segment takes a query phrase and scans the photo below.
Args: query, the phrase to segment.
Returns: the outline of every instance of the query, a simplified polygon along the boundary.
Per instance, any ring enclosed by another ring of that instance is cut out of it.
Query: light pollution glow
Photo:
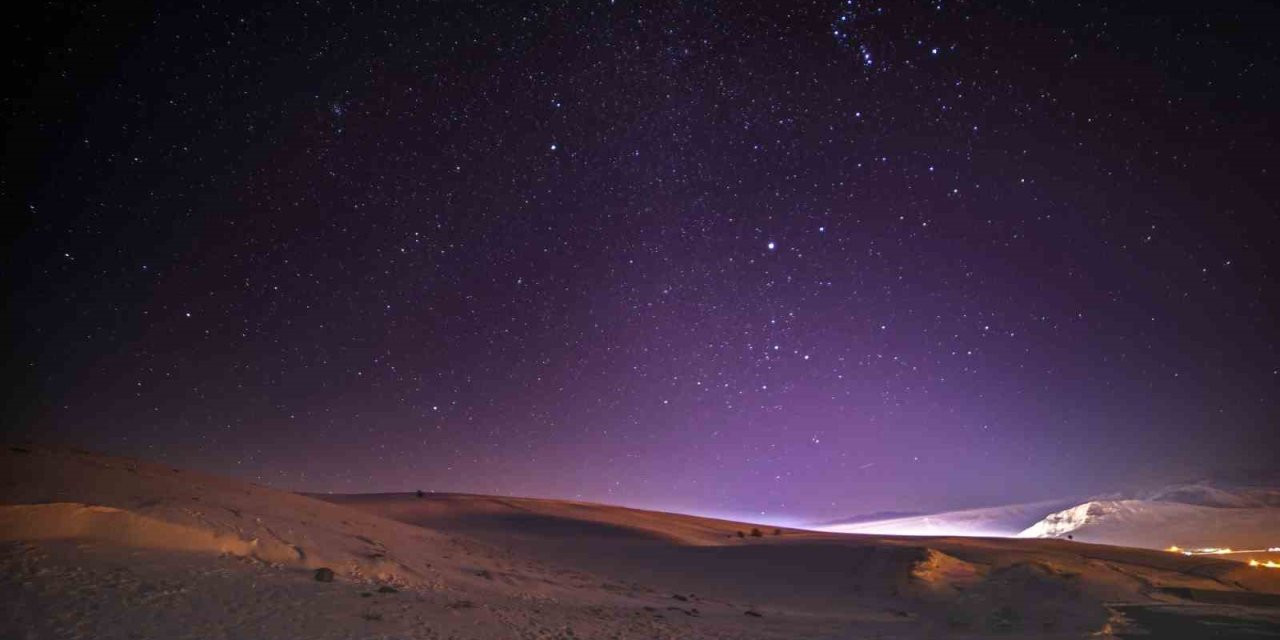
[[[1226,547],[1210,547],[1194,549],[1184,549],[1174,544],[1165,550],[1174,553],[1179,553],[1185,556],[1214,555],[1226,555],[1250,553],[1280,553],[1280,547],[1269,547],[1265,549],[1236,550]],[[1251,557],[1248,561],[1250,567],[1273,568],[1280,568],[1280,564],[1272,560],[1259,560]]]

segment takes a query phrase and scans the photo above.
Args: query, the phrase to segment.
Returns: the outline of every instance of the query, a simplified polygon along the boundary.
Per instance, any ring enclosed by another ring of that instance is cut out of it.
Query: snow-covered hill
[[[1280,507],[1268,506],[1269,492],[1262,490],[1239,492],[1216,490],[1164,493],[1147,500],[1093,500],[1051,514],[1019,533],[1020,538],[1063,538],[1069,536],[1078,541],[1158,549],[1176,546],[1186,549],[1196,548],[1266,549],[1280,546]]]
[[[870,518],[853,518],[816,525],[817,529],[836,532],[893,535],[933,535],[998,536],[1032,538],[1068,538],[1085,542],[1158,549],[1176,546],[1186,549],[1204,548],[1267,549],[1280,547],[1280,489],[1269,486],[1241,485],[1220,481],[1202,481],[1171,485],[1143,491],[1131,491],[1090,499],[1057,500],[937,513]]]
[[[814,526],[819,530],[844,533],[855,533],[899,535],[993,536],[1010,538],[1048,514],[1073,504],[1074,500],[1053,500],[1038,502],[925,514],[906,515],[897,517],[856,517]]]

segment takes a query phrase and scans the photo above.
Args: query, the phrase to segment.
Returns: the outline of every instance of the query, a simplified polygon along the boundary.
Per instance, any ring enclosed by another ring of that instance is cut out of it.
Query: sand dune
[[[0,637],[507,638],[672,638],[1075,637],[1137,633],[1140,626],[1196,631],[1208,619],[1225,634],[1279,629],[1280,572],[1228,560],[1053,540],[855,535],[788,530],[706,518],[565,501],[450,494],[337,496],[304,496],[158,465],[67,450],[24,446],[0,452]],[[319,568],[334,570],[332,583],[314,579]]]
[[[481,534],[496,532],[503,536],[543,537],[560,538],[566,535],[615,540],[659,540],[686,545],[720,544],[740,531],[750,533],[752,526],[737,522],[679,514],[622,508],[606,505],[571,501],[445,493],[429,493],[420,498],[410,494],[314,495],[319,499],[373,513],[403,522],[429,528]],[[761,531],[772,534],[777,528],[760,526]]]

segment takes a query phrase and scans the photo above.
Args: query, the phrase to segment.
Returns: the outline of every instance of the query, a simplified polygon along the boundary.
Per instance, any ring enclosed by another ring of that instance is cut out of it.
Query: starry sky
[[[1278,173],[1276,8],[1263,3],[1102,3],[827,0],[780,2],[566,2],[188,3],[50,2],[3,27],[19,52],[7,59],[3,192],[7,218],[5,439],[62,442],[309,491],[441,490],[560,497],[777,521],[813,521],[872,511],[962,508],[1079,495],[1269,463],[1280,445]]]

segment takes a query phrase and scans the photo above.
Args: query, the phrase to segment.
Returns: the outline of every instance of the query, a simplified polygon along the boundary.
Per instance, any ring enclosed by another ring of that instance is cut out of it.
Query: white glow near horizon
[[[971,537],[991,537],[1012,538],[1017,536],[1015,532],[985,529],[980,527],[968,527],[950,522],[922,517],[909,519],[827,526],[814,528],[815,530],[834,533],[869,534],[933,537],[944,536]]]

